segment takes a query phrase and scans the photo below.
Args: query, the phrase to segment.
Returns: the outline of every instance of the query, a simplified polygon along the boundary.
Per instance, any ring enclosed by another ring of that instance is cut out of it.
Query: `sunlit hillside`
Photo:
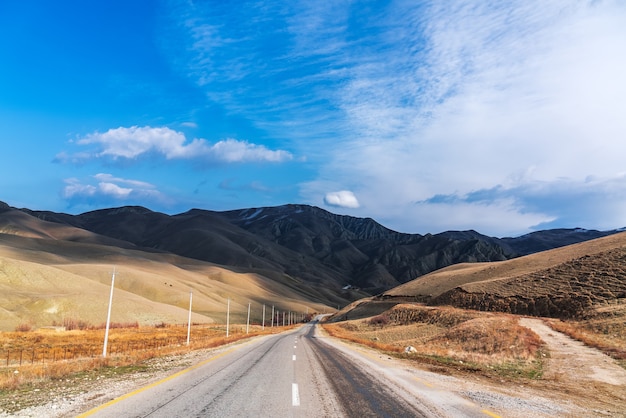
[[[266,304],[266,318],[270,317],[271,309],[303,312],[330,309],[322,305],[308,302],[289,277],[270,279],[259,274],[240,273],[208,263],[162,253],[147,252],[96,243],[100,239],[97,235],[73,228],[55,229],[55,236],[40,225],[21,225],[17,222],[10,225],[3,225],[0,239],[0,330],[12,330],[20,324],[28,324],[34,327],[48,326],[61,323],[68,318],[99,325],[106,321],[112,274],[116,273],[111,322],[137,322],[141,324],[170,323],[186,323],[191,291],[193,295],[192,322],[204,323],[225,322],[227,302],[230,298],[231,321],[245,322],[249,302],[251,307],[251,320],[260,322]],[[84,242],[66,241],[57,237],[72,237]]]
[[[606,252],[626,249],[626,231],[617,234],[585,242],[500,262],[480,263],[463,263],[441,269],[385,292],[384,296],[394,297],[401,296],[411,296],[423,301],[429,301],[457,287],[470,291],[485,292],[508,284],[510,293],[522,293],[527,283],[528,275],[545,272],[544,276],[549,276],[548,271],[578,259],[585,258],[602,257]],[[571,265],[570,274],[576,274],[576,268]],[[550,277],[551,282],[557,281],[560,277]],[[622,262],[622,267],[626,267],[626,262]],[[514,281],[517,285],[513,286]]]

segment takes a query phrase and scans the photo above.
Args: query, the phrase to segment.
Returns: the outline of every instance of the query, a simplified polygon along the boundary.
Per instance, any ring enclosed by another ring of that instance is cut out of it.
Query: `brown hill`
[[[79,228],[54,222],[50,222],[36,218],[24,212],[8,208],[0,209],[0,233],[32,238],[42,238],[67,241],[116,246],[123,248],[131,248],[136,246],[128,242],[98,234]]]
[[[511,260],[489,263],[461,264],[442,269],[397,287],[384,293],[380,298],[388,300],[415,300],[433,304],[447,304],[463,308],[565,318],[585,316],[608,306],[620,307],[626,303],[626,232]]]
[[[273,306],[282,311],[321,311],[329,308],[320,303],[313,302],[321,296],[308,286],[292,278],[275,274],[270,278],[260,274],[234,271],[214,264],[164,253],[142,251],[128,243],[69,226],[46,222],[17,211],[3,215],[0,230],[0,330],[12,330],[21,323],[37,327],[63,323],[67,318],[97,325],[105,322],[113,269],[117,270],[112,315],[112,322],[148,324],[187,322],[190,289],[193,290],[193,323],[225,322],[227,299],[231,299],[231,322],[245,322],[248,302],[252,303],[251,319],[255,322],[262,321],[262,304],[267,305],[267,320]]]

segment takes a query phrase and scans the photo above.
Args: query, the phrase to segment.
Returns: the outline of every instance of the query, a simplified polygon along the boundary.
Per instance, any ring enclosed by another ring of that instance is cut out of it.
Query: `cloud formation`
[[[155,186],[149,183],[141,181],[116,177],[107,173],[100,173],[92,176],[92,181],[84,182],[76,178],[69,178],[65,180],[65,186],[62,192],[62,197],[68,201],[72,205],[82,204],[95,205],[102,203],[111,204],[126,204],[142,202],[151,203],[165,203],[167,200],[163,194],[159,192]]]
[[[267,162],[277,163],[292,160],[292,154],[283,150],[271,150],[262,145],[258,145],[232,139],[221,140],[214,144],[210,144],[204,139],[194,139],[188,142],[184,134],[166,127],[133,126],[129,128],[124,127],[114,128],[102,133],[96,132],[77,139],[76,144],[80,146],[86,146],[95,145],[97,149],[90,152],[83,152],[71,155],[59,154],[56,159],[66,162],[71,161],[83,161],[91,159],[132,160],[151,154],[163,157],[168,160],[196,160],[232,163]]]
[[[358,200],[353,192],[344,190],[343,191],[331,192],[326,194],[324,198],[324,203],[330,206],[346,208],[355,209],[360,207]]]
[[[612,228],[626,226],[626,183],[623,157],[626,153],[626,77],[626,25],[626,3],[615,0],[519,0],[383,1],[370,3],[303,1],[245,2],[234,7],[231,3],[174,1],[163,7],[173,7],[160,28],[162,51],[178,76],[187,77],[224,130],[245,130],[251,142],[229,139],[212,143],[166,127],[134,126],[93,133],[74,140],[74,153],[59,153],[57,161],[83,163],[94,160],[125,168],[136,160],[193,161],[195,165],[220,165],[221,170],[204,173],[215,205],[257,206],[260,194],[268,204],[292,201],[324,205],[350,215],[371,217],[398,231],[426,233],[454,229],[475,229],[491,235],[516,235],[547,227]],[[127,199],[149,189],[120,181],[92,179],[68,181],[65,191],[69,197],[104,196]],[[246,169],[234,163],[280,163],[295,160],[292,152],[270,148],[265,138],[288,145],[295,155],[307,155],[306,163]],[[211,129],[201,123],[199,106],[169,125],[186,129]],[[189,175],[186,164],[161,164],[176,168],[183,184]],[[290,191],[299,186],[299,195]]]
[[[626,56],[618,51],[626,42],[626,28],[621,23],[626,16],[626,4],[612,1],[563,1],[457,2],[394,3],[393,8],[380,7],[375,36],[353,39],[351,48],[333,49],[323,58],[345,70],[326,80],[338,87],[332,98],[344,114],[342,136],[314,182],[307,183],[305,193],[312,201],[330,187],[357,186],[361,203],[371,216],[398,230],[410,232],[436,232],[448,229],[477,229],[493,235],[518,234],[545,227],[624,227],[626,219],[617,209],[624,206],[626,182],[619,180],[624,170],[626,120],[624,100],[626,90]],[[333,45],[345,39],[341,27],[348,22],[333,20],[320,32],[330,37],[326,44]],[[301,26],[298,32],[300,43],[313,43],[317,36]],[[589,176],[600,179],[592,189],[588,183]],[[483,192],[482,200],[471,200]]]

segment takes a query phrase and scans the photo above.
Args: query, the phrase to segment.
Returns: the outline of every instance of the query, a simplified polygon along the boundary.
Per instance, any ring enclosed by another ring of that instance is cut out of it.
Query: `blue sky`
[[[222,210],[300,203],[315,205],[337,213],[371,218],[399,232],[424,233],[471,229],[494,236],[515,236],[535,230],[559,227],[606,229],[626,227],[626,3],[618,0],[422,1],[273,1],[235,2],[213,1],[67,1],[5,0],[0,3],[0,133],[4,151],[0,172],[0,199],[13,206],[72,213],[134,204],[171,214],[194,208]]]

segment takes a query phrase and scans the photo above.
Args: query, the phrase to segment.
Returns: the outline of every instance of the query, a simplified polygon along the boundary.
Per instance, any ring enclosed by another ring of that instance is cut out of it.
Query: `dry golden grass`
[[[503,262],[458,265],[449,267],[425,276],[385,293],[381,300],[387,303],[399,302],[405,300],[423,300],[433,304],[443,304],[474,310],[509,313],[563,319],[551,321],[554,329],[565,333],[589,346],[597,348],[626,365],[626,232],[590,241]],[[373,300],[367,303],[374,305],[380,301]]]
[[[22,385],[46,379],[56,379],[76,373],[107,367],[119,367],[136,365],[147,359],[168,355],[178,354],[198,349],[216,347],[259,335],[281,332],[290,327],[263,327],[256,325],[251,325],[247,334],[245,324],[230,325],[228,338],[226,335],[226,327],[222,325],[193,325],[191,329],[190,344],[186,345],[187,327],[161,324],[157,327],[115,328],[110,330],[106,357],[102,357],[105,330],[99,329],[63,331],[43,330],[28,332],[0,332],[0,390],[13,390]]]
[[[582,342],[586,345],[596,348],[608,355],[619,361],[622,366],[626,368],[626,303],[623,304],[610,306],[597,309],[597,314],[587,319],[575,321],[571,320],[564,321],[556,320],[549,320],[548,323],[552,328]]]
[[[405,355],[437,365],[449,365],[501,375],[514,376],[536,377],[541,375],[542,365],[542,343],[539,337],[528,329],[519,325],[517,317],[510,315],[476,312],[448,307],[433,308],[415,304],[401,304],[375,317],[346,321],[324,325],[324,329],[331,335],[391,353],[403,353],[407,346],[411,346],[418,350],[416,354]]]

